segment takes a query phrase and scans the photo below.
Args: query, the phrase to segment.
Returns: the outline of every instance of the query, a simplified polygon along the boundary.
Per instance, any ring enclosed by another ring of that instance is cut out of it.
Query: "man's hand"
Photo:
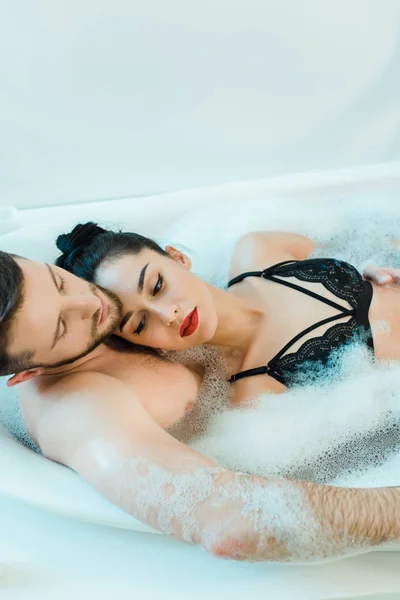
[[[364,278],[369,280],[378,285],[384,286],[389,285],[400,285],[400,269],[396,268],[384,267],[377,267],[373,265],[369,265],[364,268],[363,275]]]

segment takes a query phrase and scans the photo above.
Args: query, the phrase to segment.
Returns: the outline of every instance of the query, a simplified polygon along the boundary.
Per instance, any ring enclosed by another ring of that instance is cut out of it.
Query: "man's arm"
[[[182,541],[198,544],[214,555],[245,560],[303,561],[334,556],[400,538],[400,497],[398,488],[366,489],[347,489],[282,479],[252,476],[231,472],[219,467],[209,459],[171,437],[152,420],[130,388],[108,376],[92,373],[81,373],[65,378],[57,388],[43,398],[43,414],[35,437],[45,455],[74,469],[104,496],[143,522]]]

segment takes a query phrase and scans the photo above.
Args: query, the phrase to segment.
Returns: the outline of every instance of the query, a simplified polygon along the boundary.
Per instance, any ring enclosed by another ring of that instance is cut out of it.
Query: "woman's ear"
[[[169,255],[172,258],[178,262],[179,262],[189,270],[190,270],[192,266],[192,262],[190,258],[185,254],[180,251],[174,247],[169,245],[165,246],[165,250]]]

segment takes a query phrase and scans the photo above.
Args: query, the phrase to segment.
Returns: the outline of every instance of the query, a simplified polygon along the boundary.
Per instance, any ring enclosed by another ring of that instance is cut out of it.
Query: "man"
[[[118,298],[109,292],[92,285],[58,268],[0,252],[0,375],[11,375],[8,385],[20,385],[20,396],[24,419],[30,435],[46,456],[75,470],[102,494],[137,518],[179,539],[198,544],[214,554],[232,558],[258,560],[302,560],[332,556],[400,538],[400,488],[364,489],[347,489],[233,473],[220,468],[207,458],[169,436],[164,430],[183,416],[188,405],[196,400],[200,383],[199,376],[180,365],[170,363],[157,356],[135,351],[122,351],[105,343],[122,318]]]

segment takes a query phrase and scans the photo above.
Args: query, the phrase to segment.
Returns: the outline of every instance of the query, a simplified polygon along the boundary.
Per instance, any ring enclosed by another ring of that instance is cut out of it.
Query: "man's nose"
[[[84,294],[71,296],[66,296],[63,298],[64,302],[63,310],[76,313],[78,315],[83,319],[92,319],[95,313],[99,311],[102,307],[101,301],[97,296],[92,293],[88,294]]]

